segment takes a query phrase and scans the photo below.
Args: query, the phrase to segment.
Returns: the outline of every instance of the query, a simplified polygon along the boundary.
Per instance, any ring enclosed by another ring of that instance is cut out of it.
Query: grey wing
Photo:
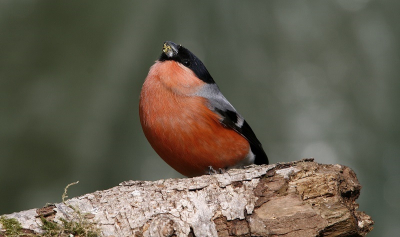
[[[216,84],[205,84],[203,88],[196,93],[196,96],[200,96],[205,98],[209,101],[209,109],[221,115],[222,119],[221,122],[224,126],[229,128],[235,131],[245,138],[250,144],[251,149],[255,156],[255,164],[269,164],[267,156],[264,151],[261,144],[254,133],[251,128],[245,120],[236,110],[223,95]]]

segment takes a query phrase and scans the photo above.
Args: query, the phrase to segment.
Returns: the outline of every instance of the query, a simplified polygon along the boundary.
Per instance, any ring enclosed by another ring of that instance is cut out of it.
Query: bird
[[[260,165],[269,163],[268,158],[260,142],[247,122],[224,96],[201,60],[186,48],[171,41],[164,41],[161,55],[151,67],[141,89],[139,103],[139,114],[141,126],[145,136],[152,147],[163,160],[182,175],[192,177],[208,174],[215,170],[224,171],[234,168],[241,168],[253,164]]]

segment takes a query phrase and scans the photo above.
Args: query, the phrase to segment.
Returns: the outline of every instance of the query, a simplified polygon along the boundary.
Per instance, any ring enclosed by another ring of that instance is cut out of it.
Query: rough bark
[[[99,227],[103,236],[286,236],[364,236],[372,230],[373,222],[369,216],[357,210],[358,205],[355,201],[359,196],[361,187],[354,172],[346,166],[318,164],[308,159],[302,161],[264,166],[252,166],[246,169],[229,170],[225,173],[184,179],[170,179],[151,182],[147,181],[128,181],[108,190],[99,191],[70,199],[65,203],[56,204],[45,209],[34,209],[8,215],[19,220],[23,228],[39,232],[41,223],[40,216],[57,221],[61,218],[67,219],[78,209]],[[75,210],[71,209],[69,205],[73,206]]]

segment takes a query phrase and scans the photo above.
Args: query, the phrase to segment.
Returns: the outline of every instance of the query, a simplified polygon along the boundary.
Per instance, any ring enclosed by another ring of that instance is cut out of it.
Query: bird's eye
[[[183,60],[182,64],[183,63],[186,67],[189,67],[191,64],[189,60]]]

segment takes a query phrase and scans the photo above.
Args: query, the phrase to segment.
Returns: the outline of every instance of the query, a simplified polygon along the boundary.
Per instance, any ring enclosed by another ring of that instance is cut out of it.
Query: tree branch
[[[43,218],[61,223],[60,219],[68,220],[77,215],[77,211],[96,225],[104,236],[286,236],[364,236],[372,230],[373,221],[365,213],[357,211],[358,204],[354,201],[359,197],[361,187],[354,172],[347,167],[339,165],[324,165],[316,163],[310,158],[301,161],[263,166],[252,166],[246,169],[231,170],[221,174],[182,179],[171,179],[155,181],[128,181],[108,190],[100,191],[73,198],[45,209],[33,209],[8,215],[7,218],[16,218],[25,229],[39,233],[44,232],[41,228]]]

